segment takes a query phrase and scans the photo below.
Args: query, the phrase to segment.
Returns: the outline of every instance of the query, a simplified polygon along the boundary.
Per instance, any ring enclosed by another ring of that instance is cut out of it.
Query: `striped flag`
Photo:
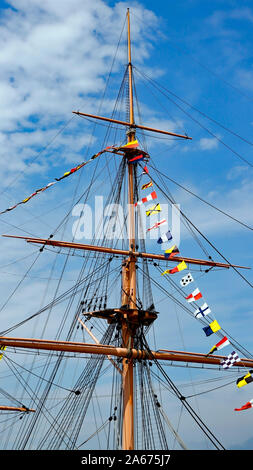
[[[157,195],[155,191],[154,191],[148,195],[147,196],[143,198],[139,201],[135,203],[135,207],[140,204],[148,202],[157,198]]]
[[[0,351],[5,351],[6,350],[6,346],[1,346],[0,349]],[[2,359],[3,355],[3,353],[0,353],[0,361]]]
[[[139,144],[138,141],[139,140],[136,140],[129,142],[121,147],[119,147],[125,149],[132,148],[137,148]]]
[[[196,288],[191,294],[186,297],[186,299],[188,302],[192,302],[197,300],[201,298],[202,296],[202,295],[198,288]]]
[[[144,159],[144,155],[142,154],[140,154],[128,160],[129,163],[135,163],[143,160]]]
[[[159,244],[165,243],[169,241],[173,238],[170,231],[168,230],[167,232],[161,235],[157,241],[158,245]]]
[[[211,354],[217,350],[219,350],[225,347],[230,344],[230,343],[227,337],[225,335],[218,343],[213,346],[207,355]]]
[[[141,189],[144,190],[152,186],[153,186],[153,182],[151,181],[143,185]]]

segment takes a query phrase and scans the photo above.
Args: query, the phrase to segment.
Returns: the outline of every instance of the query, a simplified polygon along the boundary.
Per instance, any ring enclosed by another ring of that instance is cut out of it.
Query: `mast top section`
[[[127,11],[128,33],[128,66],[129,88],[129,115],[130,125],[128,135],[128,140],[129,142],[134,140],[135,138],[135,128],[132,127],[134,123],[134,111],[133,96],[132,75],[131,51],[131,45],[130,24],[130,16],[129,7]]]
[[[129,122],[113,119],[111,118],[84,113],[77,111],[72,111],[72,113],[82,116],[110,122],[122,125],[128,127],[127,133],[128,142],[135,140],[136,129],[140,129],[149,131],[168,135],[188,140],[192,140],[192,138],[186,135],[171,132],[153,128],[141,125],[137,125],[134,120],[134,111],[133,88],[133,77],[132,68],[131,45],[130,18],[130,12],[128,7],[127,12],[127,17],[128,39],[128,67],[129,89]]]

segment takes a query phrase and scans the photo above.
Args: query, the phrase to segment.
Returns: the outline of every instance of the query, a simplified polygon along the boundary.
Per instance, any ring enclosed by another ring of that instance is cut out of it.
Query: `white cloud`
[[[243,176],[246,177],[248,173],[249,170],[247,166],[243,165],[245,166],[237,165],[239,166],[232,167],[229,171],[227,175],[227,179],[229,180],[233,180]]]
[[[247,70],[240,68],[242,69],[237,70],[236,73],[236,78],[238,83],[244,88],[248,90],[253,90],[253,84],[252,86],[253,80],[253,71],[251,70]]]
[[[204,200],[238,220],[247,225],[253,227],[252,197],[253,191],[253,187],[251,175],[247,167],[234,167],[234,169],[229,170],[227,174],[227,181],[223,184],[217,184],[214,190],[208,191],[210,180],[206,180],[205,185],[194,185],[192,181],[181,182],[182,185]],[[198,229],[208,237],[219,237],[229,232],[230,235],[237,232],[247,234],[247,229],[235,221],[205,204],[181,189],[179,188],[177,192],[173,191],[174,198],[180,205],[182,212],[186,214]],[[185,230],[181,224],[182,233],[180,238],[183,240],[191,236],[189,232]],[[229,187],[227,182],[229,180]]]
[[[1,171],[6,177],[2,184],[8,184],[10,174],[25,170],[30,159],[50,142],[60,129],[72,116],[72,111],[78,109],[96,113],[116,49],[128,5],[123,2],[116,3],[114,7],[110,7],[102,0],[87,1],[79,0],[68,1],[46,0],[42,3],[37,0],[12,0],[8,3],[13,7],[3,11],[0,23],[0,138],[1,144],[0,161]],[[131,9],[137,17],[145,18],[145,22],[133,22],[131,30],[133,41],[136,45],[135,60],[140,62],[149,54],[150,40],[149,25],[156,22],[155,14],[136,4]],[[89,142],[90,132],[86,130],[86,122],[77,118],[71,122],[73,132],[76,136],[75,144],[69,134],[60,134],[57,138],[58,149],[62,149],[61,158],[73,162],[84,145]],[[114,72],[126,63],[126,49],[122,39],[116,58]],[[107,113],[113,110],[113,101],[106,96]],[[41,165],[33,166],[33,171],[38,171]],[[67,147],[75,149],[67,152]]]
[[[253,13],[251,9],[247,7],[246,7],[238,9],[239,8],[224,11],[222,10],[216,11],[210,16],[208,21],[214,26],[216,27],[222,25],[225,21],[230,19],[239,20],[245,20],[251,22],[253,22]]]
[[[218,140],[215,138],[201,138],[199,142],[199,146],[201,150],[212,150],[217,148],[218,146]]]

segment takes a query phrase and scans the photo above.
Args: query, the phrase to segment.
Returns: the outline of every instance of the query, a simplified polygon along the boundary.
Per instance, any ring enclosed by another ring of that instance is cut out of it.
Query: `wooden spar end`
[[[24,407],[5,406],[4,405],[2,406],[2,404],[0,407],[0,411],[10,411],[27,412],[33,412],[37,411],[35,409],[31,409]]]
[[[130,128],[136,129],[140,129],[149,131],[163,134],[188,140],[192,140],[192,138],[186,135],[179,134],[171,132],[158,129],[152,128],[146,126],[135,124],[136,123],[133,124],[129,122],[123,121],[101,116],[94,115],[86,113],[82,113],[78,111],[72,111],[72,113],[73,113],[80,116],[88,117],[96,119],[114,123],[126,126]]]
[[[131,255],[137,257],[150,259],[154,259],[162,261],[167,261],[163,255],[156,254],[143,252],[133,252],[128,250],[124,250],[102,246],[91,245],[48,239],[43,239],[24,236],[2,235],[4,237],[23,239],[27,241],[27,243],[31,243],[62,247],[92,251],[112,254],[117,255],[127,256]],[[168,261],[173,262],[185,261],[186,263],[204,266],[211,266],[216,267],[227,268],[227,269],[231,267],[243,269],[252,269],[248,267],[224,263],[207,260],[196,259],[185,257],[175,256]]]

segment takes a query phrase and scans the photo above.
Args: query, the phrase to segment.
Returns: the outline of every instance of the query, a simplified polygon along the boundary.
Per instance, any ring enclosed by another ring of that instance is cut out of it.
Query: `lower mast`
[[[133,321],[138,315],[136,307],[136,257],[131,253],[124,263],[122,271],[122,306],[127,305],[129,309],[125,313],[122,319],[122,346],[132,350],[133,347],[133,341],[135,329]],[[133,358],[124,358],[122,364],[122,383],[123,405],[122,440],[122,450],[134,450],[134,389],[133,366]],[[128,197],[129,207],[129,251],[135,251],[135,231],[134,208],[133,179],[133,165],[128,164],[128,189],[129,193]]]

